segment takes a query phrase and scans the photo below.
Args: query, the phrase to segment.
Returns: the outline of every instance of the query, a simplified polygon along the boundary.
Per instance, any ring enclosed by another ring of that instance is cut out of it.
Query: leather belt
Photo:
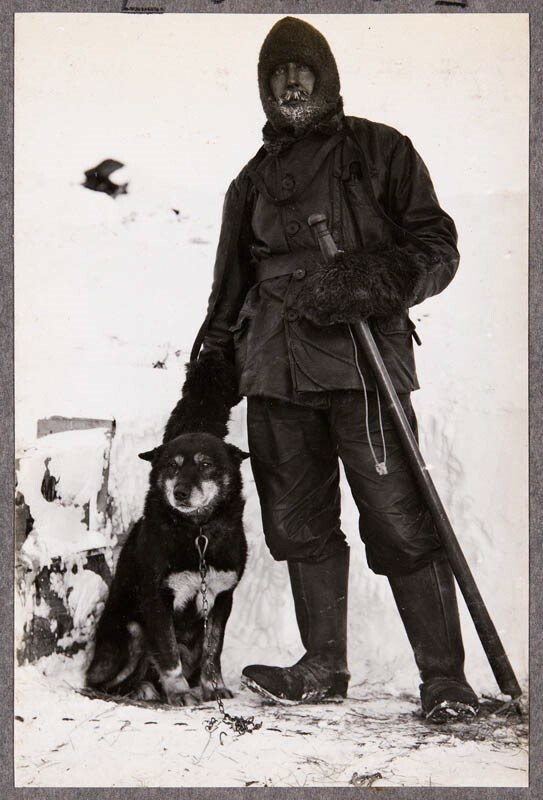
[[[309,273],[323,268],[322,258],[319,250],[314,250],[314,260],[311,256],[313,251],[305,251],[299,254],[288,254],[271,257],[258,262],[254,266],[257,283],[269,279],[288,275],[292,275],[296,279],[301,280]]]

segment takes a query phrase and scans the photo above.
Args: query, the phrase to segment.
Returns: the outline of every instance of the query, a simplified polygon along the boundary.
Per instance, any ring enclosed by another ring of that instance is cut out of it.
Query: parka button
[[[285,190],[290,191],[294,188],[295,184],[295,181],[292,175],[288,174],[287,174],[283,177],[282,181],[282,185]]]
[[[294,220],[288,222],[286,226],[286,230],[287,234],[292,235],[296,234],[300,229],[300,223]]]
[[[293,275],[296,280],[302,280],[306,275],[306,270],[302,268],[297,268],[299,269],[294,270]]]
[[[290,309],[289,311],[288,309],[286,316],[288,321],[293,322],[297,320],[298,318],[298,314],[296,310]]]

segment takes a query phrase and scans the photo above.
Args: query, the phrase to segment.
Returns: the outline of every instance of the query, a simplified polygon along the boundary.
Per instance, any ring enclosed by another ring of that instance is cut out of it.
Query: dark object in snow
[[[26,502],[23,494],[17,488],[15,496],[15,549],[18,554],[23,544],[34,525],[34,519]]]
[[[73,637],[74,629],[73,613],[67,601],[67,595],[58,589],[65,584],[63,580],[68,568],[61,558],[57,557],[52,559],[50,564],[31,576],[30,590],[32,594],[32,615],[24,624],[22,641],[18,644],[16,654],[18,663],[34,662],[53,653],[73,654],[84,646]],[[94,572],[107,583],[111,583],[111,574],[105,555],[104,548],[87,550],[87,562],[82,572]],[[18,577],[19,583],[27,578],[21,564]]]
[[[224,439],[228,431],[227,425],[229,420],[231,408],[240,401],[234,365],[218,352],[210,351],[201,355],[197,361],[191,361],[186,367],[186,378],[182,391],[182,396],[173,410],[166,425],[163,441],[167,442],[183,433],[205,431]]]
[[[90,513],[91,499],[84,506],[84,521],[89,529],[99,529],[103,524],[104,517],[111,517],[111,499],[108,491],[109,469],[109,458],[111,443],[116,431],[116,419],[85,418],[53,416],[47,418],[39,419],[37,423],[37,438],[57,433],[78,430],[88,430],[98,428],[105,428],[106,447],[104,454],[103,478],[101,486],[96,498],[96,503],[92,502],[93,509],[92,518]],[[45,498],[52,500],[58,497],[55,487],[59,480],[50,475],[48,468],[49,457],[46,461],[46,470],[42,484],[42,493]]]
[[[379,772],[368,774],[359,775],[357,772],[354,772],[349,782],[349,785],[365,787],[371,787],[377,780],[382,779],[382,774]]]
[[[172,208],[172,211],[177,215],[175,216],[179,216],[180,212],[178,209],[174,208]]]
[[[157,361],[152,364],[154,365],[152,365],[154,369],[166,369],[166,364],[164,360],[157,360]]]
[[[41,493],[46,501],[51,502],[57,497],[56,487],[60,479],[52,475],[49,470],[50,458],[46,458],[44,462],[45,466],[45,470],[41,485]]]
[[[199,701],[233,696],[222,680],[220,662],[225,628],[232,606],[232,595],[245,567],[247,548],[242,521],[243,505],[240,463],[248,454],[208,433],[193,433],[180,436],[139,456],[152,463],[149,488],[142,517],[133,528],[121,552],[107,602],[97,627],[95,653],[86,675],[87,686],[110,694],[165,701],[172,705],[193,705]],[[208,620],[206,635],[203,620],[205,609],[201,591],[201,562],[196,543],[202,535],[207,539],[206,601]]]
[[[86,180],[81,184],[86,188],[96,191],[103,192],[114,198],[121,194],[127,194],[127,189],[128,183],[120,184],[115,184],[108,176],[125,165],[121,162],[111,159],[106,159],[95,167],[85,171]]]
[[[49,567],[43,567],[37,574],[32,583],[33,597],[33,616],[25,623],[22,641],[17,650],[17,659],[19,664],[34,661],[57,651],[57,642],[69,634],[73,628],[73,621],[67,606],[55,590],[55,580],[64,571],[59,559],[55,559]]]
[[[242,735],[246,733],[251,733],[262,728],[262,722],[255,722],[254,716],[245,717],[241,716],[231,715],[223,711],[223,716],[219,719],[213,717],[206,722],[205,727],[206,731],[211,733],[216,731],[220,725],[224,725],[238,735]],[[219,734],[219,738],[221,745],[223,744],[222,737],[227,736],[227,732],[223,730]]]
[[[33,568],[27,556],[19,553],[33,520],[21,494],[16,505],[17,588],[21,594],[25,609],[25,619],[22,637],[17,646],[18,663],[31,662],[55,652],[68,654],[77,651],[81,646],[81,627],[87,623],[81,617],[76,620],[68,599],[72,577],[80,568],[59,556],[52,556],[49,563],[37,570]],[[56,434],[71,431],[104,428],[103,448],[97,454],[102,466],[102,481],[96,495],[87,494],[87,502],[79,501],[85,523],[90,530],[99,531],[110,525],[114,505],[108,491],[110,449],[116,426],[114,419],[51,417],[37,421],[37,438],[50,437],[53,443]],[[95,572],[108,585],[111,581],[111,573],[108,565],[111,555],[111,545],[90,550],[82,544],[87,559],[83,572]],[[51,459],[47,456],[41,487],[42,496],[50,501],[58,497],[57,478],[50,473],[49,464]],[[54,452],[60,453],[56,443],[53,447]]]

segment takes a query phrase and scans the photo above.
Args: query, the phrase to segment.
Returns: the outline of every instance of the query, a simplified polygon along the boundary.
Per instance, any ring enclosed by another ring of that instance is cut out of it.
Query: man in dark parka
[[[417,431],[409,393],[418,388],[412,342],[418,339],[407,309],[446,288],[458,267],[457,235],[453,221],[440,207],[427,169],[408,138],[390,127],[343,114],[338,71],[327,41],[314,27],[290,16],[273,26],[262,46],[258,67],[260,96],[267,119],[263,147],[232,183],[226,195],[213,284],[207,315],[194,346],[182,397],[166,428],[166,440],[191,425],[225,436],[229,409],[243,395],[247,397],[249,446],[267,545],[276,560],[287,560],[299,631],[306,652],[297,664],[286,668],[252,665],[242,670],[246,686],[273,700],[305,702],[346,695],[349,677],[346,634],[349,550],[340,526],[339,457],[360,514],[360,531],[371,570],[387,576],[420,672],[422,712],[432,720],[477,713],[478,699],[465,679],[463,646],[452,572],[370,371],[357,347],[350,325],[367,318],[406,414]],[[333,265],[326,265],[307,219],[313,213],[324,213],[341,253]]]

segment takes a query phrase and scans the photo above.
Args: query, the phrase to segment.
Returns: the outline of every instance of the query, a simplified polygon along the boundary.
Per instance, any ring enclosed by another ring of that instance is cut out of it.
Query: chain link
[[[220,714],[223,716],[220,720],[213,717],[206,721],[205,727],[208,732],[214,732],[221,723],[226,725],[239,735],[259,729],[263,723],[254,721],[254,716],[248,717],[231,715],[226,712],[218,690],[218,683],[213,665],[210,662],[208,672]],[[209,541],[200,528],[200,532],[195,541],[195,545],[199,555],[200,590],[202,602],[202,608],[204,635],[204,652],[209,652],[205,645],[208,635],[209,603],[207,594],[208,588],[206,580],[208,569],[205,557]],[[221,731],[220,738],[221,745],[224,733]]]

